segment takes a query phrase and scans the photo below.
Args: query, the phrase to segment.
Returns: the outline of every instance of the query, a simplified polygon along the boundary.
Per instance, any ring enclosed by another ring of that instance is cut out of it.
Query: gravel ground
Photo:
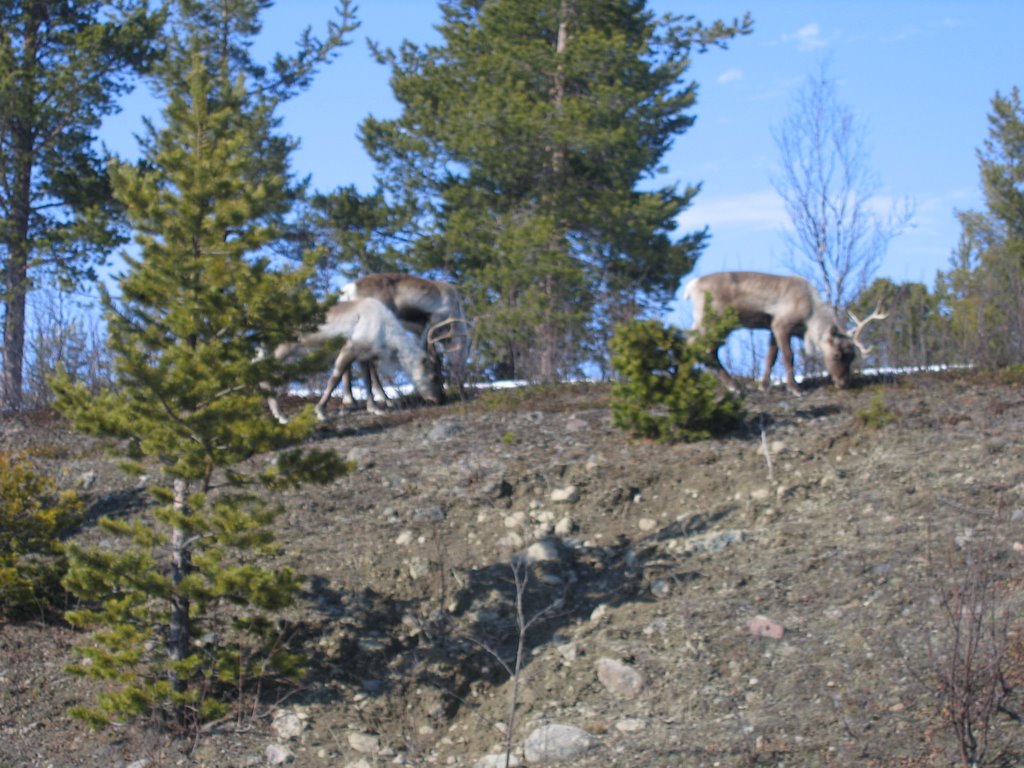
[[[1010,687],[1024,681],[1020,631],[1024,512],[1024,393],[1020,386],[971,375],[923,375],[860,381],[849,391],[813,386],[799,400],[779,390],[748,395],[748,422],[732,435],[699,443],[667,446],[632,439],[611,425],[607,386],[579,385],[496,392],[434,408],[414,408],[382,416],[340,413],[314,441],[356,462],[357,471],[327,487],[311,487],[280,497],[287,510],[277,523],[282,562],[307,576],[307,591],[290,615],[294,641],[312,660],[304,685],[265,704],[240,724],[220,725],[187,745],[135,724],[95,734],[64,714],[69,705],[89,700],[93,684],[65,674],[74,646],[89,639],[53,623],[27,622],[0,627],[0,765],[99,768],[157,766],[477,766],[515,764],[588,766],[947,766],[963,764],[936,682],[947,675],[957,622],[944,610],[943,596],[970,574],[990,573],[996,638]],[[95,440],[77,435],[53,415],[31,414],[0,423],[0,450],[25,450],[64,487],[83,487],[91,514],[142,514],[148,498],[136,479],[124,477]],[[1024,765],[1024,705],[1018,685],[989,720],[987,765]]]

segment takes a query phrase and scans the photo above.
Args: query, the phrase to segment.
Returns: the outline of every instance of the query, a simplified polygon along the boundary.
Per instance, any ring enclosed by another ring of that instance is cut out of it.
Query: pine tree
[[[93,268],[121,239],[103,160],[94,147],[94,137],[103,117],[117,111],[117,98],[131,88],[131,75],[146,68],[153,54],[153,44],[163,20],[163,13],[151,13],[145,0],[54,2],[47,0],[0,1],[0,277],[0,301],[3,305],[2,373],[0,406],[18,408],[22,400],[27,298],[35,276],[43,269],[66,286],[94,277]]]
[[[157,467],[162,480],[151,490],[159,505],[141,519],[99,521],[102,528],[125,542],[121,549],[70,547],[67,586],[83,603],[67,615],[74,625],[97,628],[94,643],[82,649],[88,661],[72,671],[111,681],[98,706],[78,708],[74,713],[99,726],[116,717],[163,713],[184,727],[224,714],[230,697],[265,675],[296,675],[300,662],[281,639],[272,615],[291,602],[301,582],[296,574],[271,562],[276,551],[270,526],[279,510],[260,499],[259,489],[336,476],[344,467],[333,453],[285,450],[271,467],[245,472],[238,465],[254,455],[294,445],[308,435],[315,423],[310,411],[283,428],[266,415],[260,385],[285,375],[271,358],[254,362],[261,352],[315,324],[322,312],[307,285],[312,265],[290,271],[273,268],[268,252],[283,235],[282,224],[299,191],[287,172],[289,140],[275,134],[275,110],[341,42],[351,25],[345,12],[325,43],[306,35],[298,57],[279,60],[272,76],[251,64],[245,42],[259,31],[257,18],[266,1],[236,0],[201,3],[181,1],[160,69],[164,127],[150,129],[140,164],[116,163],[111,172],[113,190],[136,231],[137,255],[127,255],[117,297],[103,293],[117,385],[97,398],[62,376],[54,382],[58,407],[83,430],[124,439],[137,469]]]
[[[399,52],[380,52],[380,60],[393,68],[392,86],[404,112],[395,120],[366,119],[362,127],[365,145],[381,169],[386,191],[394,203],[416,213],[399,234],[417,237],[408,262],[417,269],[445,274],[466,291],[477,319],[478,355],[507,374],[542,379],[560,377],[587,360],[603,361],[612,323],[667,304],[701,248],[704,231],[672,239],[675,217],[689,205],[698,187],[639,185],[658,173],[658,163],[675,138],[691,125],[696,86],[683,80],[692,53],[750,31],[750,19],[706,26],[690,17],[657,19],[637,0],[489,0],[448,0],[442,3],[444,45],[420,48],[406,42]]]
[[[937,291],[942,297],[961,347],[961,361],[991,368],[1024,362],[1024,107],[1016,86],[1008,96],[994,95],[989,122],[989,137],[978,154],[979,168],[987,211],[962,211],[957,213],[962,229],[961,238],[949,271],[939,276]]]

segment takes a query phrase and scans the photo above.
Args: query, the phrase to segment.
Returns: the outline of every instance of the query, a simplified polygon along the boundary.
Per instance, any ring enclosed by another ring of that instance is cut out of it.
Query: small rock
[[[647,517],[637,519],[637,525],[640,531],[647,532],[654,530],[657,526],[657,521],[651,518],[645,518]]]
[[[414,580],[422,579],[428,576],[430,572],[430,563],[420,558],[412,558],[407,565],[409,576]]]
[[[646,722],[643,720],[635,718],[626,718],[616,722],[614,725],[615,729],[624,733],[633,733],[646,729]]]
[[[634,698],[643,690],[645,683],[644,677],[635,669],[617,660],[606,657],[598,659],[596,666],[598,679],[608,691],[626,698]]]
[[[348,732],[347,739],[350,747],[355,751],[366,754],[378,754],[380,751],[380,741],[377,735],[370,734],[359,732]]]
[[[579,653],[578,646],[575,642],[570,641],[555,646],[556,650],[565,662],[570,662],[576,659]]]
[[[271,725],[271,729],[278,738],[284,740],[289,740],[298,738],[305,729],[305,722],[299,715],[294,712],[283,710],[278,710],[275,715]]]
[[[662,579],[657,579],[651,583],[650,590],[653,595],[658,598],[666,598],[671,594],[672,586],[670,582]]]
[[[754,501],[765,501],[771,497],[771,491],[767,488],[758,488],[751,491],[750,498]]]
[[[428,506],[418,507],[412,512],[412,520],[416,522],[440,522],[445,520],[447,514],[443,507],[439,505],[426,505]]]
[[[364,469],[373,467],[376,463],[374,452],[369,448],[365,446],[354,446],[346,453],[346,461],[356,465],[357,468]]]
[[[551,491],[549,499],[553,503],[575,503],[580,499],[578,488],[574,485],[570,485],[563,488],[555,489]]]
[[[265,753],[266,761],[269,766],[275,766],[284,765],[293,762],[295,758],[294,754],[287,748],[282,745],[276,744],[271,744],[266,747]]]
[[[459,433],[462,429],[461,425],[453,421],[446,420],[435,423],[428,433],[427,438],[430,442],[445,440],[449,439]]]
[[[590,616],[590,622],[595,623],[602,621],[607,615],[609,610],[607,604],[599,604],[592,612]]]
[[[541,523],[553,523],[554,519],[554,513],[549,510],[539,509],[531,512],[531,517],[535,520]]]
[[[387,642],[381,637],[377,635],[361,634],[356,641],[358,647],[362,652],[367,654],[382,653],[387,650]]]
[[[749,535],[746,530],[737,529],[719,532],[714,532],[694,537],[687,541],[684,549],[687,553],[708,552],[712,553],[717,552],[731,545],[745,541]]]
[[[415,534],[410,530],[406,529],[401,532],[395,540],[396,545],[403,546],[408,546],[413,542]]]
[[[785,633],[785,627],[781,624],[761,615],[752,618],[748,624],[748,629],[752,635],[766,637],[777,640],[781,640]]]
[[[556,542],[551,539],[543,539],[532,544],[528,547],[525,553],[526,563],[548,562],[560,560],[559,550]]]
[[[504,520],[504,526],[508,529],[518,529],[524,527],[527,522],[527,513],[520,511],[508,515]]]
[[[577,530],[577,524],[571,517],[566,516],[557,521],[554,527],[554,532],[557,536],[564,537],[568,536]]]
[[[538,764],[553,763],[573,759],[598,746],[597,740],[584,730],[575,726],[560,724],[549,724],[536,729],[529,734],[524,743],[524,755],[528,764]]]
[[[522,536],[516,532],[513,531],[500,538],[497,543],[503,548],[513,550],[517,550],[521,548],[524,542]]]
[[[477,760],[474,764],[474,768],[505,768],[506,765],[511,768],[521,766],[521,762],[517,756],[513,754],[508,754],[506,763],[506,753],[493,753],[485,756]]]

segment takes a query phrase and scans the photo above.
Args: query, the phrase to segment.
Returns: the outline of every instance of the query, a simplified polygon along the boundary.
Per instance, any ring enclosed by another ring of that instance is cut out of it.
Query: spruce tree
[[[260,0],[226,0],[204,3],[181,0],[160,70],[160,91],[166,96],[162,128],[151,127],[139,164],[116,163],[111,170],[113,189],[136,232],[137,254],[127,256],[117,295],[103,293],[117,385],[97,397],[62,376],[54,382],[58,406],[80,429],[122,439],[135,470],[160,473],[152,489],[155,507],[136,519],[101,519],[100,526],[122,542],[116,547],[70,547],[67,586],[82,604],[67,616],[77,626],[95,628],[94,642],[81,649],[88,661],[71,669],[111,683],[96,705],[74,711],[94,725],[134,715],[162,714],[183,728],[224,714],[247,684],[270,675],[294,676],[300,669],[299,660],[283,642],[272,616],[292,601],[301,582],[297,573],[275,566],[271,524],[279,509],[265,502],[259,492],[307,480],[328,480],[344,469],[335,454],[287,448],[308,436],[315,422],[310,410],[284,427],[267,416],[260,384],[285,375],[277,364],[259,353],[315,324],[322,312],[308,287],[311,265],[292,270],[275,269],[269,254],[300,189],[290,178],[287,162],[291,141],[275,133],[277,106],[307,80],[316,65],[328,59],[352,25],[345,13],[324,42],[305,35],[296,58],[278,60],[271,75],[251,63],[246,42],[259,31],[258,12],[268,4]],[[256,462],[257,469],[243,470],[242,461],[272,449],[282,450],[275,463]]]
[[[977,154],[986,210],[957,212],[963,231],[949,271],[939,276],[937,291],[942,297],[962,349],[959,361],[991,368],[1024,362],[1024,109],[1018,88],[1014,87],[1009,95],[995,94],[989,119],[989,137]]]
[[[699,252],[705,232],[674,237],[675,217],[689,205],[698,187],[650,183],[672,141],[692,124],[696,85],[684,80],[691,54],[750,30],[750,19],[705,25],[691,17],[657,18],[636,0],[447,0],[442,3],[444,44],[420,48],[408,42],[397,52],[380,51],[380,60],[393,68],[392,85],[403,112],[396,120],[367,119],[362,126],[364,143],[379,167],[390,200],[415,214],[399,234],[417,238],[408,263],[420,270],[443,274],[464,288],[477,318],[477,355],[505,374],[544,380],[566,375],[586,361],[604,362],[612,323],[667,305]]]

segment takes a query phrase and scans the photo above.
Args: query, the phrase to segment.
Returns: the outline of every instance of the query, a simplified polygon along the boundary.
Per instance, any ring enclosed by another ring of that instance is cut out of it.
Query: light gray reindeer
[[[706,296],[710,296],[713,309],[718,313],[731,306],[737,311],[741,327],[771,330],[771,339],[761,389],[767,389],[770,383],[770,374],[780,348],[783,356],[787,389],[796,396],[801,394],[794,377],[791,337],[805,338],[810,347],[818,350],[835,385],[840,388],[848,387],[852,379],[851,366],[858,353],[865,354],[868,350],[859,342],[859,335],[870,321],[886,317],[877,310],[863,321],[854,318],[857,327],[848,332],[842,328],[834,311],[818,294],[808,281],[798,277],[773,275],[756,272],[721,272],[700,277],[688,282],[683,295],[694,304],[693,330],[700,330],[703,320]],[[727,388],[736,391],[739,387],[722,365],[716,349],[714,365],[715,371]]]
[[[347,300],[369,297],[377,299],[393,312],[407,329],[421,338],[425,348],[437,367],[441,367],[435,344],[442,346],[451,378],[459,381],[463,378],[470,348],[469,325],[464,316],[460,297],[455,287],[449,283],[402,273],[375,273],[360,278],[347,284],[341,289],[340,299]],[[368,401],[376,399],[387,404],[387,397],[372,364],[366,371]],[[354,402],[351,387],[351,374],[343,376],[343,404],[350,407]]]
[[[411,378],[418,393],[427,401],[434,404],[441,402],[443,397],[441,381],[431,360],[417,340],[406,331],[392,312],[380,302],[372,298],[364,298],[353,301],[339,301],[328,310],[325,321],[314,331],[303,335],[295,342],[281,343],[274,351],[275,358],[283,360],[310,353],[332,343],[341,344],[329,381],[315,408],[317,418],[322,421],[326,420],[325,407],[335,387],[355,361],[366,365],[399,366]],[[267,398],[270,411],[280,423],[287,423],[272,392]],[[375,412],[373,401],[367,400],[368,411]]]

